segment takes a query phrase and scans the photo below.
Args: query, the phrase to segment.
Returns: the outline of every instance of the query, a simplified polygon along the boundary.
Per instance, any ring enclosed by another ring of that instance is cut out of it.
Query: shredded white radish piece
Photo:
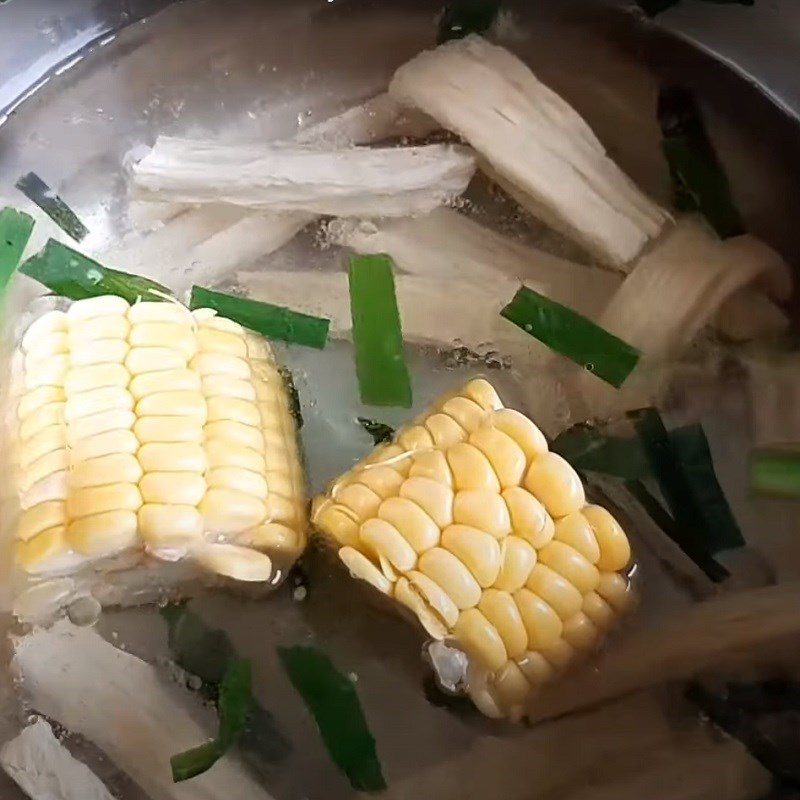
[[[800,615],[796,612],[800,601],[800,584],[789,583],[775,586],[725,594],[692,606],[678,613],[672,612],[643,629],[629,634],[566,681],[547,689],[530,702],[531,719],[539,720],[558,716],[601,703],[644,688],[667,682],[685,680],[707,669],[766,664],[781,654],[791,654],[791,645],[800,632]]]
[[[296,144],[329,145],[339,147],[370,142],[377,142],[396,137],[422,138],[437,129],[438,125],[434,120],[414,109],[404,107],[388,94],[384,93],[329,119],[303,130],[294,137]]]
[[[278,211],[302,211],[320,214],[364,216],[402,216],[427,212],[458,197],[466,188],[475,170],[474,158],[465,148],[443,145],[402,148],[364,148],[324,149],[287,145],[227,145],[212,141],[159,137],[151,152],[133,169],[134,187],[140,195],[191,203],[228,203],[254,209]]]
[[[496,292],[493,283],[497,277],[513,278],[534,290],[572,308],[585,316],[596,317],[606,305],[620,284],[620,276],[610,272],[577,264],[516,241],[483,226],[462,214],[449,208],[439,208],[427,215],[411,218],[361,223],[350,221],[338,221],[328,226],[334,240],[361,253],[388,253],[399,268],[413,274],[457,281],[467,280],[485,283],[486,291]]]
[[[435,121],[414,109],[405,108],[386,93],[377,96],[328,119],[300,131],[292,140],[297,144],[341,147],[373,143],[397,137],[425,137],[439,126]],[[176,217],[184,212],[192,213],[192,206],[180,203],[148,200],[132,200],[129,207],[129,217],[138,230],[149,230]],[[259,255],[267,255],[267,250]]]
[[[729,340],[740,343],[761,339],[775,338],[787,330],[790,324],[788,317],[778,305],[766,295],[754,288],[744,287],[729,297],[713,320],[713,326],[720,334]]]
[[[42,718],[25,728],[17,737],[5,744],[0,752],[0,763],[5,771],[32,800],[115,800],[113,796],[98,777],[84,764],[73,757],[55,736],[49,724]]]
[[[714,316],[726,300],[736,292],[764,274],[766,267],[761,259],[753,261],[733,256],[728,248],[702,222],[687,216],[647,255],[642,258],[614,296],[600,318],[601,326],[639,349],[649,361],[656,362],[676,356]]]
[[[125,238],[120,245],[101,253],[97,258],[109,266],[133,272],[151,272],[154,265],[158,268],[160,277],[178,293],[196,283],[213,283],[221,279],[233,268],[250,265],[286,244],[304,227],[314,219],[314,215],[303,212],[250,212],[239,207],[221,204],[208,204],[183,213],[146,235],[134,233]]]
[[[761,240],[749,234],[745,234],[727,239],[723,242],[723,248],[728,254],[732,261],[744,261],[759,267],[759,274],[758,285],[771,297],[779,302],[786,302],[792,297],[794,283],[792,270],[780,254]]]
[[[217,762],[211,770],[185,783],[173,783],[169,762],[170,756],[207,741],[216,722],[206,710],[207,730],[194,720],[203,716],[203,709],[191,694],[161,680],[153,667],[135,656],[114,647],[91,628],[78,628],[63,620],[46,630],[40,629],[14,640],[13,668],[21,678],[32,707],[94,743],[122,770],[135,780],[153,800],[271,800],[270,795],[250,777],[231,753]]]
[[[584,119],[558,95],[540,82],[525,64],[507,50],[472,35],[463,40],[451,42],[417,56],[397,71],[390,86],[390,94],[402,103],[418,108],[469,142],[500,176],[518,188],[517,198],[550,225],[583,244],[600,259],[619,269],[635,259],[649,242],[658,236],[669,220],[669,214],[643,194],[612,161]]]
[[[779,355],[754,354],[744,360],[749,376],[749,390],[755,445],[761,447],[775,447],[796,446],[800,439],[800,356],[794,353]]]
[[[538,342],[503,319],[499,312],[519,287],[519,282],[499,275],[495,276],[490,284],[397,273],[394,278],[405,342],[448,348],[462,345],[476,352],[499,351],[502,355],[542,359],[550,356],[550,351]],[[330,335],[335,338],[350,338],[352,328],[348,279],[346,272],[286,271],[237,272],[238,282],[251,298],[291,307],[300,312],[326,317],[331,320]]]

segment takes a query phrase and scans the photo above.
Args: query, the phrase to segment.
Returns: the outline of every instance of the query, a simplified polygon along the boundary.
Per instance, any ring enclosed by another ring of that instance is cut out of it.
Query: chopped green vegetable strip
[[[636,480],[652,475],[649,461],[638,439],[605,435],[593,425],[582,423],[563,431],[552,443],[551,449],[563,457],[578,470],[595,472],[629,480]]]
[[[718,562],[697,542],[696,537],[687,534],[686,530],[674,520],[661,504],[651,493],[642,481],[626,481],[626,487],[631,494],[639,503],[658,528],[677,544],[682,551],[688,556],[709,579],[715,582],[723,582],[730,574],[726,568]]]
[[[295,646],[286,648],[278,648],[279,657],[295,689],[300,693],[314,718],[326,747],[332,759],[347,776],[353,788],[360,791],[380,791],[387,787],[376,751],[375,741],[369,730],[358,696],[352,682],[345,676],[338,672],[328,656],[314,647]]]
[[[172,294],[168,288],[148,278],[111,269],[103,266],[87,256],[50,238],[42,251],[28,259],[19,267],[19,271],[43,284],[55,294],[75,300],[109,294],[121,296],[132,303],[138,300],[159,301]]]
[[[672,430],[669,434],[674,454],[694,498],[695,507],[705,528],[706,543],[711,553],[745,546],[745,540],[717,478],[707,437],[701,425],[696,424]]]
[[[237,655],[232,643],[224,631],[208,627],[198,615],[188,609],[184,603],[165,606],[160,613],[168,625],[168,644],[176,663],[188,672],[203,680],[201,691],[204,696],[217,702],[220,692],[220,687],[229,664],[237,660]],[[267,776],[269,766],[283,762],[292,750],[291,745],[278,728],[275,720],[269,712],[256,703],[252,703],[250,715],[240,738],[239,747],[243,760],[253,769],[263,776]]]
[[[662,149],[667,160],[673,183],[675,205],[679,210],[700,212],[722,239],[739,235],[745,232],[743,221],[733,201],[727,177],[709,138],[698,107],[690,91],[680,86],[663,86],[660,91],[658,101],[658,118],[662,132]]]
[[[750,468],[750,485],[755,492],[777,498],[792,499],[800,499],[800,451],[792,450],[757,450],[751,455]]]
[[[10,279],[17,268],[34,226],[34,221],[32,217],[11,207],[4,207],[0,213],[0,296],[3,293]]]
[[[218,708],[219,712],[219,727],[217,739],[171,757],[170,761],[174,783],[184,781],[207,771],[236,741],[243,731],[252,705],[251,676],[251,666],[249,661],[235,660],[229,662],[219,690]]]
[[[358,417],[359,424],[371,435],[376,446],[390,441],[395,433],[394,429],[390,426],[375,420],[362,417]]]
[[[648,458],[661,492],[676,524],[675,542],[703,568],[694,554],[703,553],[710,555],[721,550],[740,546],[744,543],[741,534],[717,480],[706,438],[699,425],[681,429],[671,436],[657,411],[651,407],[629,413]],[[713,510],[703,508],[707,502],[713,505]]]
[[[569,358],[618,389],[638,363],[640,355],[635,348],[568,308],[522,285],[509,305],[501,311],[501,315],[555,351]]]
[[[483,34],[489,30],[495,21],[499,12],[501,4],[498,0],[453,0],[445,5],[439,24],[437,39],[437,45],[450,40],[463,38],[470,34]]]
[[[78,242],[82,241],[90,231],[63,200],[34,172],[30,172],[17,180],[16,187],[40,208],[63,230],[72,238]]]
[[[393,261],[386,255],[354,256],[350,259],[349,282],[356,367],[362,402],[368,405],[410,407],[412,403],[412,388],[408,369],[405,360],[399,310],[397,305],[393,272]]]
[[[330,320],[303,314],[284,307],[206,289],[195,285],[191,291],[190,308],[195,309],[204,307],[213,309],[228,318],[271,339],[275,339],[323,350],[327,342]]]

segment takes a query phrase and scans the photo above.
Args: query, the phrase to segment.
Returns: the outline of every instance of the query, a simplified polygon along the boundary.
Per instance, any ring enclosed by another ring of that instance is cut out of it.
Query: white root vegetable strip
[[[213,283],[225,276],[229,270],[241,265],[248,265],[283,246],[314,219],[314,215],[301,212],[272,213],[268,212],[251,213],[237,206],[209,204],[181,214],[163,226],[144,236],[135,233],[125,239],[120,246],[104,252],[99,257],[102,261],[132,272],[149,271],[155,263],[176,292],[186,290],[194,283]]]
[[[745,360],[749,378],[749,389],[755,446],[761,448],[796,448],[800,442],[800,356],[794,354],[753,356]]]
[[[338,243],[348,246],[360,253],[389,253],[400,269],[416,275],[459,281],[467,280],[485,284],[487,291],[495,292],[492,282],[497,278],[510,278],[525,282],[529,287],[572,308],[585,316],[596,317],[620,286],[620,276],[610,272],[583,266],[549,254],[493,231],[451,208],[440,208],[424,216],[395,220],[379,220],[374,223],[361,224],[351,221],[340,221],[331,227]]]
[[[5,771],[32,800],[115,800],[113,796],[98,777],[84,764],[73,757],[55,736],[47,722],[41,718],[25,728],[18,736],[5,744],[0,752],[0,763]]]
[[[573,674],[563,690],[554,686],[531,701],[531,719],[540,720],[555,717],[610,700],[635,691],[667,682],[685,680],[705,670],[757,664],[774,655],[774,650],[795,639],[800,631],[800,617],[797,612],[800,595],[800,584],[789,583],[747,591],[725,594],[698,604],[680,614],[672,614],[647,626],[644,630],[629,634],[588,666]]]
[[[402,148],[352,148],[324,150],[292,145],[225,145],[214,141],[159,137],[153,149],[133,170],[134,186],[138,195],[194,203],[223,202],[255,209],[278,211],[304,211],[319,214],[366,216],[402,216],[427,212],[459,196],[466,188],[475,170],[474,157],[464,148],[442,145]]]
[[[403,106],[387,93],[383,93],[372,98],[331,118],[299,132],[293,139],[297,144],[330,145],[341,147],[371,142],[379,142],[390,138],[401,137],[421,138],[430,134],[439,127],[433,119],[415,109]]]
[[[89,628],[77,628],[64,620],[47,630],[40,630],[15,640],[12,666],[20,676],[32,707],[94,743],[122,770],[135,780],[153,800],[271,800],[270,795],[256,783],[230,754],[219,761],[212,770],[185,784],[173,784],[169,764],[170,755],[190,748],[209,737],[209,733],[194,720],[201,707],[190,710],[193,698],[186,692],[162,682],[153,667],[135,656],[117,649]]]
[[[431,278],[397,273],[394,278],[405,341],[417,344],[450,347],[461,344],[475,351],[486,350],[488,345],[505,355],[529,355],[536,350],[536,342],[503,321],[499,314],[507,298],[514,295],[519,283],[496,275],[491,286],[466,280],[454,284],[450,279]],[[303,313],[326,317],[331,320],[330,337],[349,340],[352,329],[347,274],[341,272],[282,271],[237,273],[238,282],[251,297],[290,307]],[[546,357],[549,351],[540,346],[540,355]],[[442,302],[447,303],[447,313],[442,313]]]
[[[675,357],[714,316],[728,298],[764,274],[765,266],[763,261],[736,258],[706,226],[694,218],[686,217],[647,255],[640,260],[635,269],[626,279],[600,318],[600,325],[610,332],[623,337],[653,362]]]
[[[614,267],[624,269],[667,224],[670,215],[643,194],[607,155],[585,121],[567,103],[538,80],[522,62],[506,50],[473,36],[418,55],[396,72],[389,93],[401,102],[419,108],[471,144],[499,175],[520,189],[522,199],[530,198],[533,213],[545,214],[545,221],[580,242],[601,259]]]
[[[341,147],[373,143],[400,136],[424,137],[438,127],[434,120],[415,110],[406,108],[385,93],[321,122],[313,125],[299,132],[293,141],[297,144],[323,144]],[[130,205],[129,213],[136,229],[148,230],[160,223],[164,223],[184,212],[194,213],[192,206],[179,203],[133,200]],[[267,255],[267,250],[259,255]]]
[[[765,294],[755,288],[745,287],[731,295],[721,308],[713,320],[713,326],[721,335],[734,342],[746,342],[766,338],[775,338],[789,328],[790,322],[787,316],[779,306]]]

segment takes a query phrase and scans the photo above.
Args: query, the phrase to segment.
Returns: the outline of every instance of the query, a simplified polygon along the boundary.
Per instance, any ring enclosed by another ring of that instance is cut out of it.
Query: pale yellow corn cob
[[[627,537],[612,515],[601,507],[586,503],[583,484],[569,464],[549,449],[544,436],[532,422],[517,411],[504,408],[494,388],[482,378],[470,382],[457,394],[444,397],[334,483],[312,503],[312,522],[338,550],[338,555],[354,576],[368,582],[412,611],[432,638],[454,640],[470,657],[469,694],[486,715],[520,717],[528,700],[536,690],[583,655],[591,652],[632,601],[625,570],[632,557]]]
[[[174,303],[141,302],[131,306],[120,297],[106,296],[74,302],[67,312],[53,311],[33,322],[23,338],[24,390],[17,406],[21,517],[17,529],[16,555],[19,566],[31,576],[45,577],[101,568],[124,553],[145,566],[187,558],[212,573],[239,580],[261,582],[277,580],[305,546],[307,519],[303,476],[294,423],[284,385],[267,343],[207,308],[192,312]]]

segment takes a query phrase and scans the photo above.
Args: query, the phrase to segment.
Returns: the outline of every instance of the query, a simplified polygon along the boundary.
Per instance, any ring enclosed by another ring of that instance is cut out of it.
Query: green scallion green
[[[332,759],[348,778],[353,788],[359,791],[382,791],[387,787],[377,754],[375,741],[369,730],[358,696],[351,680],[337,670],[327,655],[313,647],[296,646],[278,649],[280,660],[293,686],[303,698],[316,723],[328,752]]]
[[[636,480],[648,477],[652,474],[649,461],[638,439],[606,435],[593,425],[582,423],[568,429],[557,436],[551,446],[551,450],[559,454],[578,470],[593,472],[629,480]]]
[[[284,307],[214,291],[194,285],[191,292],[190,309],[212,308],[222,315],[268,338],[284,341],[323,350],[327,342],[330,320],[303,314]]]
[[[695,424],[671,430],[669,434],[673,452],[690,491],[694,499],[694,506],[704,527],[706,544],[712,554],[725,550],[738,548],[745,545],[745,540],[717,477],[707,437],[701,425]]]
[[[30,238],[35,223],[31,216],[10,207],[4,207],[0,213],[0,294],[1,296],[12,276],[17,269],[24,250]]]
[[[619,388],[637,365],[641,354],[633,347],[572,310],[522,285],[511,302],[501,312],[502,316],[555,351],[567,357],[613,386]]]
[[[752,453],[750,463],[750,484],[753,490],[757,493],[781,499],[800,499],[800,450],[779,450],[761,449]]]
[[[484,34],[491,28],[495,21],[499,12],[501,4],[498,0],[451,0],[444,7],[439,24],[437,38],[437,45],[450,40],[463,38],[470,34]]]
[[[745,232],[743,221],[733,201],[728,180],[707,133],[700,111],[690,90],[680,86],[663,86],[659,93],[657,114],[662,133],[662,149],[668,164],[674,190],[674,201],[677,209],[683,211],[696,211],[702,214],[722,239],[739,235]]]
[[[87,228],[67,204],[57,195],[53,189],[34,172],[30,172],[17,180],[16,187],[43,211],[63,230],[73,239],[78,242],[82,241],[89,232]]]
[[[170,762],[174,782],[180,782],[194,777],[205,772],[213,766],[237,740],[243,731],[252,705],[251,674],[251,666],[249,661],[235,660],[228,663],[225,674],[220,685],[218,702],[219,720],[219,727],[216,739],[171,757]]]
[[[108,294],[121,296],[131,303],[141,300],[160,301],[172,294],[168,288],[148,278],[119,271],[105,267],[87,256],[50,238],[42,251],[28,259],[19,267],[19,271],[41,283],[57,295],[76,300]]]
[[[410,407],[412,403],[412,385],[405,359],[399,310],[397,305],[392,260],[386,255],[352,256],[349,271],[349,283],[356,368],[362,402],[368,405]]]
[[[204,697],[216,702],[219,697],[222,683],[229,665],[238,659],[234,646],[225,632],[219,629],[210,628],[198,615],[187,608],[186,604],[173,604],[162,608],[161,615],[168,624],[168,645],[175,662],[183,669],[201,679],[202,683],[200,690]],[[265,777],[269,774],[270,766],[283,762],[292,750],[291,744],[280,731],[274,718],[268,710],[253,701],[250,714],[239,741],[239,749],[242,757],[249,767]]]
[[[370,419],[363,417],[358,417],[358,422],[373,439],[375,446],[391,441],[395,432],[392,427],[376,420]]]

